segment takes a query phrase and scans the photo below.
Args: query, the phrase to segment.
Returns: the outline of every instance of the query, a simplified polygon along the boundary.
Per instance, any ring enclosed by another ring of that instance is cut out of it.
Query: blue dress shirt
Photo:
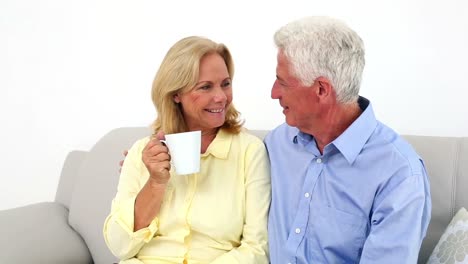
[[[420,247],[430,221],[431,207],[429,183],[423,162],[411,146],[392,130],[376,120],[370,102],[366,99],[360,96],[359,104],[363,112],[341,135],[324,148],[323,154],[320,154],[313,137],[285,124],[274,129],[265,139],[271,163],[272,191],[272,200],[269,217],[269,234],[270,256],[272,264],[317,263],[399,263],[416,263]]]

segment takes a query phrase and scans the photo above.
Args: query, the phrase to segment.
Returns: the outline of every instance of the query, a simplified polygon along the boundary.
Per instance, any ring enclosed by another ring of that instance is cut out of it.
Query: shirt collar
[[[358,100],[358,104],[362,111],[361,115],[337,138],[328,145],[334,145],[342,154],[350,164],[352,164],[377,126],[377,121],[374,114],[372,106],[369,100],[360,96]],[[303,146],[305,146],[313,140],[313,136],[302,132],[298,129],[294,127],[289,135],[291,142],[295,144],[299,143]],[[325,148],[327,149],[328,144]]]
[[[340,151],[351,165],[355,160],[361,151],[371,135],[375,129],[377,125],[377,121],[374,114],[372,106],[369,100],[363,97],[359,97],[358,102],[359,106],[363,112],[361,114],[342,134],[331,143]]]
[[[202,157],[206,157],[210,155],[212,155],[217,158],[222,159],[227,159],[228,155],[231,145],[233,135],[223,129],[219,129],[219,130],[215,138],[208,147],[206,151],[200,156]]]

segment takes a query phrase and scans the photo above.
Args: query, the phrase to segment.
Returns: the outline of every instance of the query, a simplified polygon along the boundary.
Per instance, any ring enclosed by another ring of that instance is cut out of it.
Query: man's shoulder
[[[279,140],[291,139],[298,133],[298,129],[294,127],[289,126],[287,123],[283,123],[273,129],[266,135],[265,139],[265,143],[268,144],[272,142],[275,142]]]
[[[375,146],[375,148],[381,148],[388,152],[388,157],[393,157],[408,165],[414,170],[419,170],[422,164],[420,157],[411,145],[399,134],[389,127],[381,123],[380,122],[374,133],[369,140],[370,141],[366,144],[370,146]]]

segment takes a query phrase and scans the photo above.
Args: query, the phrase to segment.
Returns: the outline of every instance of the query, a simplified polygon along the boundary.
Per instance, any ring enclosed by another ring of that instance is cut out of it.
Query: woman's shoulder
[[[131,148],[131,150],[135,150],[141,153],[141,152],[147,144],[149,141],[151,137],[150,136],[146,136],[146,137],[141,138],[134,142]]]

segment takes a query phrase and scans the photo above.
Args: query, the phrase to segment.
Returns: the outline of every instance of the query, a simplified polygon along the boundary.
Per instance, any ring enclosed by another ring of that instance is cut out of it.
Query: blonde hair
[[[152,126],[155,133],[162,130],[167,134],[173,133],[186,132],[188,128],[184,119],[180,104],[175,103],[173,98],[178,93],[184,93],[193,89],[198,81],[199,75],[199,68],[201,59],[208,54],[217,53],[224,59],[230,78],[233,79],[234,69],[231,55],[227,47],[223,44],[214,42],[206,38],[195,36],[191,36],[180,40],[171,47],[167,53],[161,64],[153,82],[152,91],[152,100],[157,112],[157,117]],[[239,113],[231,102],[227,109],[224,125],[220,126],[227,131],[236,134],[240,132],[243,124],[239,119]]]

